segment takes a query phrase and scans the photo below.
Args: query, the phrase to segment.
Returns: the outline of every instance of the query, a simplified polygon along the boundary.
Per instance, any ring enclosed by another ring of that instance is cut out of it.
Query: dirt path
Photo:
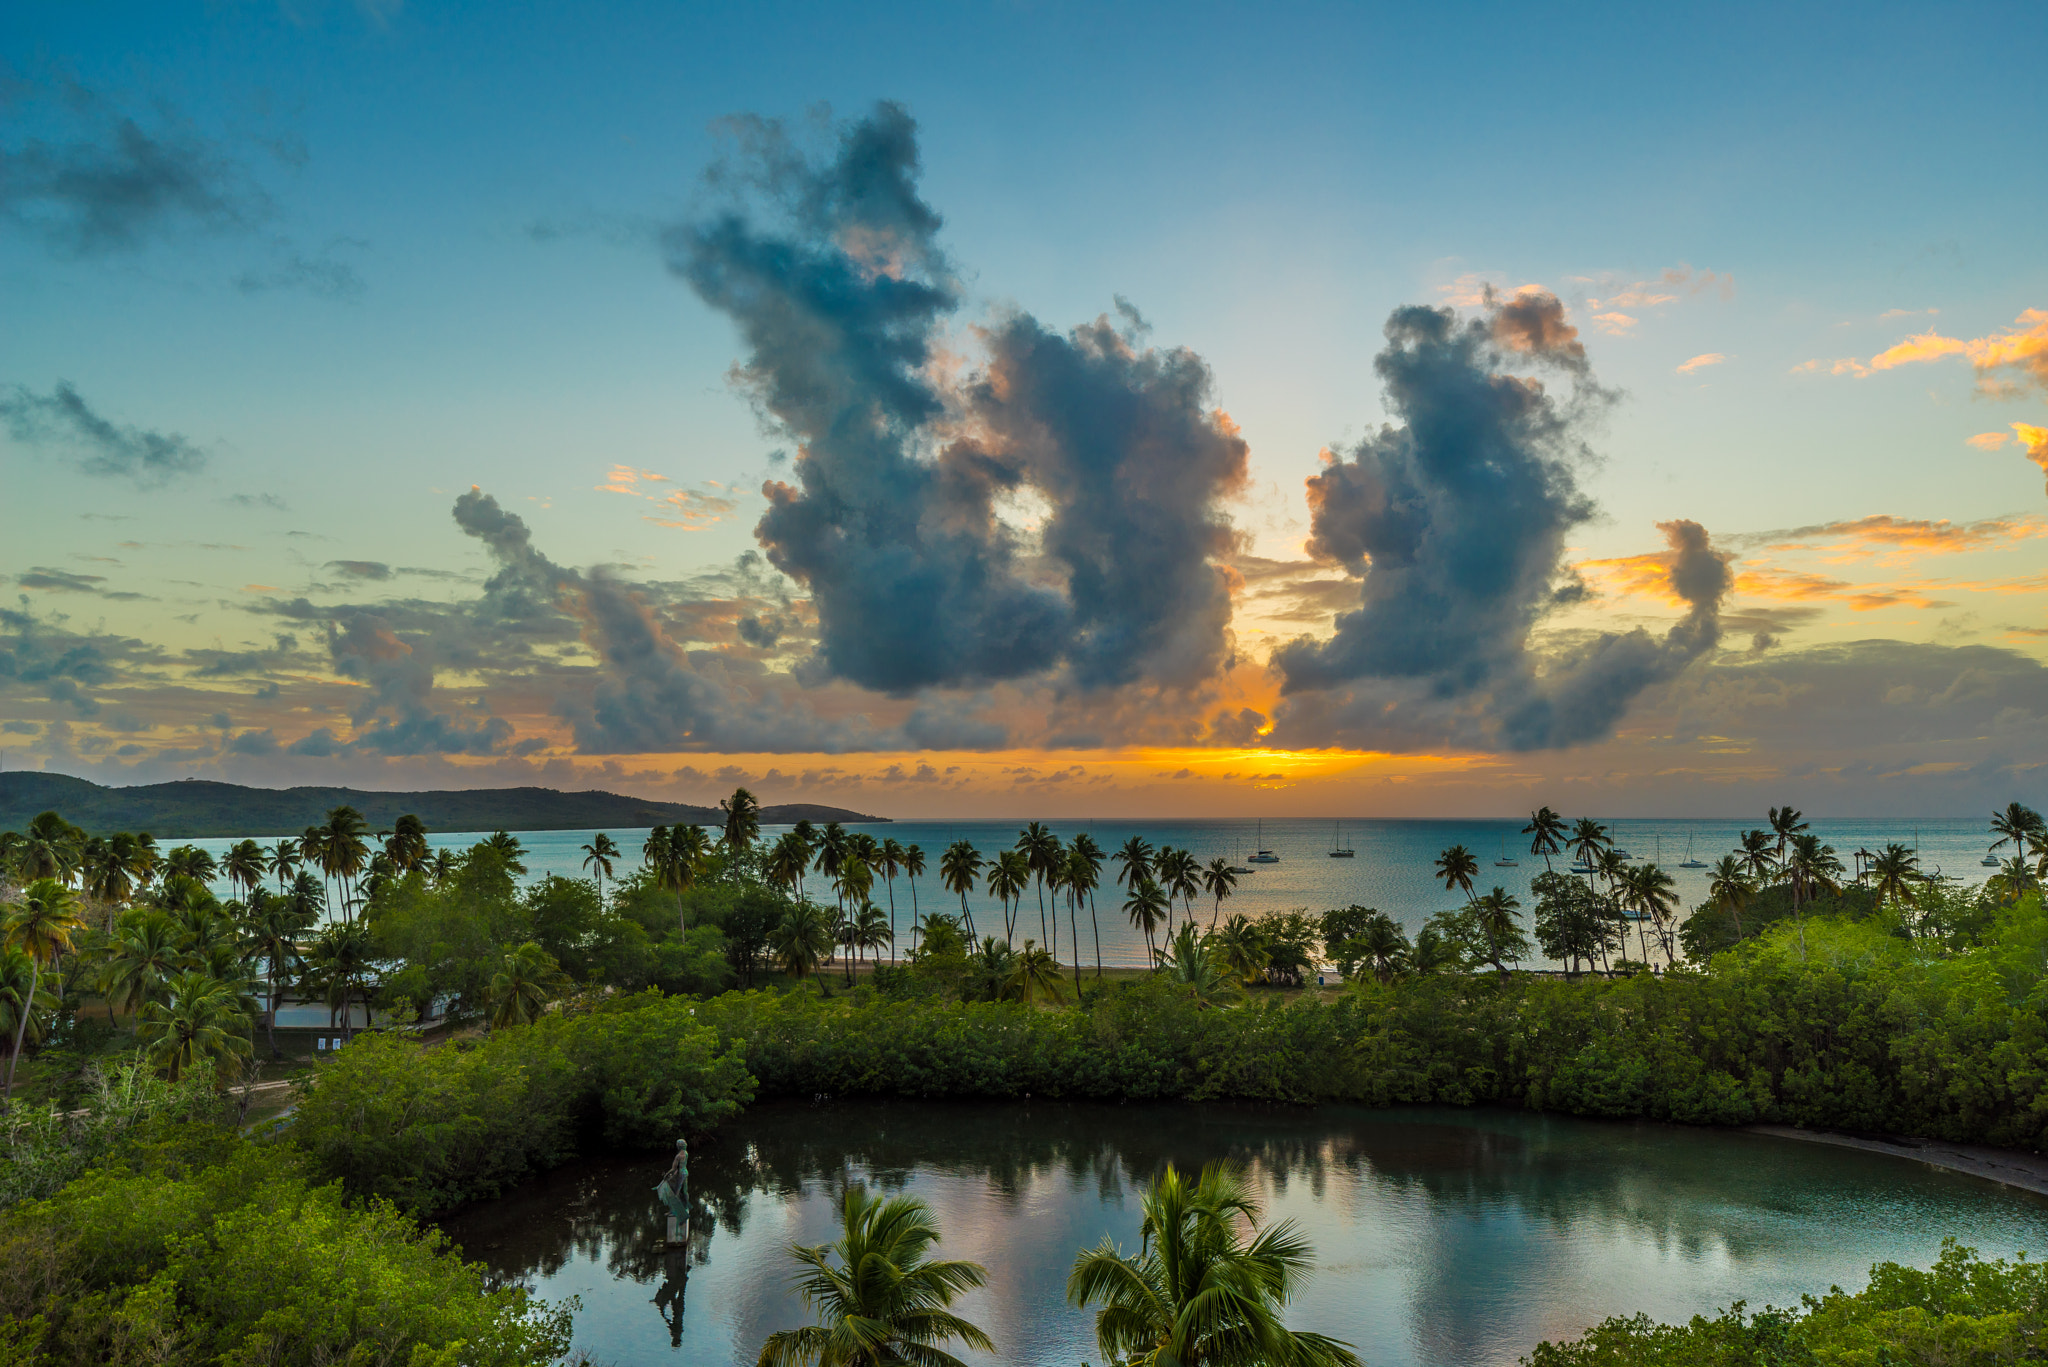
[[[1871,1137],[1777,1125],[1753,1125],[1744,1127],[1749,1132],[1892,1155],[1975,1176],[2048,1196],[2048,1156],[2020,1151],[1909,1138]]]

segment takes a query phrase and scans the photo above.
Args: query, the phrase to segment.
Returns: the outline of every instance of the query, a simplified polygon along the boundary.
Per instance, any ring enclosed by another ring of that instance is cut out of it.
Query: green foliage
[[[33,1333],[41,1348],[36,1362],[62,1367],[78,1364],[199,1362],[304,1367],[337,1363],[454,1363],[470,1367],[541,1367],[568,1349],[569,1309],[536,1302],[521,1288],[490,1290],[484,1269],[448,1255],[445,1239],[382,1205],[350,1206],[339,1189],[310,1181],[296,1152],[262,1147],[222,1137],[226,1147],[204,1166],[147,1160],[90,1170],[50,1198],[0,1216],[0,1322],[31,1328],[0,1339],[0,1363]]]
[[[753,1084],[738,1056],[718,1046],[716,1032],[696,1021],[690,1000],[649,993],[576,1014],[548,1015],[531,1025],[494,1031],[486,1041],[430,1047],[388,1033],[362,1036],[325,1065],[299,1101],[288,1133],[331,1175],[341,1178],[351,1191],[387,1198],[408,1210],[430,1212],[497,1194],[518,1180],[565,1160],[587,1136],[614,1146],[656,1146],[722,1122],[752,1098]]]
[[[1767,1309],[1752,1316],[1740,1302],[1713,1318],[1697,1316],[1685,1325],[1657,1325],[1645,1316],[1609,1319],[1575,1342],[1541,1344],[1525,1363],[1538,1367],[1749,1367],[1753,1364],[1784,1364],[1791,1367],[1982,1367],[2041,1360],[2048,1332],[2048,1265],[2025,1259],[1985,1261],[1950,1238],[1933,1268],[1925,1271],[1887,1263],[1874,1266],[1868,1288],[1854,1295],[1836,1288],[1823,1298],[1804,1297],[1802,1310]]]

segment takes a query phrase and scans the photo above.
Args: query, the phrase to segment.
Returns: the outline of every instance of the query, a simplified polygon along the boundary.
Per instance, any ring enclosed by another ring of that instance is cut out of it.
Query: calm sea
[[[1444,848],[1462,842],[1481,859],[1480,890],[1499,885],[1530,904],[1529,882],[1545,865],[1530,854],[1518,820],[1265,820],[1046,820],[1045,824],[1064,840],[1084,831],[1111,852],[1131,837],[1191,849],[1203,863],[1220,856],[1250,868],[1222,914],[1325,910],[1357,903],[1386,911],[1413,933],[1431,915],[1457,904],[1432,877],[1433,862]],[[1978,882],[1993,871],[1980,865],[1992,837],[1984,820],[1963,818],[1815,820],[1811,827],[1853,867],[1850,852],[1896,842],[1919,848],[1922,869]],[[1638,860],[1654,860],[1673,874],[1687,908],[1705,900],[1708,870],[1677,867],[1690,856],[1708,864],[1733,848],[1744,830],[1764,824],[1760,818],[1748,821],[1617,819],[1606,821],[1617,843]],[[970,840],[985,857],[1014,844],[1024,821],[896,821],[848,827],[923,848],[928,870],[915,887],[899,876],[893,888],[900,936],[907,945],[911,907],[957,911],[960,904],[937,881],[938,856],[955,840]],[[1104,963],[1140,967],[1147,962],[1144,945],[1121,911],[1122,892],[1111,883],[1118,866],[1110,863],[1096,898]],[[530,880],[551,874],[585,876],[582,850],[595,831],[520,832]],[[1000,906],[983,892],[968,899],[977,927],[984,933],[1002,927]],[[621,873],[638,860],[645,829],[609,831],[627,855]],[[1037,893],[1026,896],[1016,938],[1040,936]],[[488,833],[433,833],[430,844],[464,849]],[[1084,912],[1081,924],[1082,961],[1094,961],[1094,932]],[[1280,857],[1278,864],[1242,864],[1262,844]],[[1059,938],[1061,959],[1072,959],[1072,938],[1063,916]],[[230,838],[189,841],[218,854],[236,842]],[[812,897],[830,900],[829,885],[814,874],[808,884]],[[1347,860],[1328,856],[1339,837],[1357,853]],[[1214,903],[1201,898],[1195,908],[1205,925]],[[878,882],[873,899],[886,909],[890,891]],[[788,827],[764,827],[763,836],[771,840]]]

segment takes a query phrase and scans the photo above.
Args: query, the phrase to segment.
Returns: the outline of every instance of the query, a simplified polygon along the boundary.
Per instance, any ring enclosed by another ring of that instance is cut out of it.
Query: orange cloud
[[[2048,474],[2048,428],[2016,422],[2011,424],[2024,447],[2027,458]]]
[[[668,482],[666,477],[652,471],[642,470],[623,464],[614,464],[604,482],[594,487],[599,491],[613,492],[641,497],[637,484],[641,481],[664,483]]]
[[[1914,335],[1875,355],[1866,363],[1850,357],[1831,363],[1830,374],[1849,374],[1862,378],[1903,365],[1933,361],[1954,355],[1966,358],[1978,372],[1980,389],[1993,394],[2008,394],[2014,387],[1991,377],[1999,370],[2016,370],[2035,383],[2048,389],[2048,310],[2030,308],[2023,311],[2012,325],[1997,333],[1974,339],[1958,339],[1930,331]],[[1827,363],[1811,360],[1794,369],[1798,372],[1812,372]]]
[[[2048,519],[2035,516],[1985,519],[1960,525],[1945,520],[1906,519],[1885,515],[1874,516],[1801,528],[1780,535],[1786,539],[1772,541],[1767,548],[1776,551],[1821,549],[1821,542],[1848,542],[1830,547],[1836,560],[1883,554],[1893,564],[1914,554],[1949,554],[1995,548],[2005,544],[2048,536]]]
[[[1981,450],[1992,451],[2000,449],[2010,438],[2007,434],[1998,432],[1987,432],[1974,435],[1966,439],[1968,444]]]
[[[1727,358],[1724,353],[1705,353],[1697,355],[1676,367],[1676,373],[1687,374],[1725,362]]]
[[[1638,319],[1622,312],[1611,311],[1594,315],[1594,321],[1601,325],[1602,330],[1611,335],[1627,335],[1638,324]]]

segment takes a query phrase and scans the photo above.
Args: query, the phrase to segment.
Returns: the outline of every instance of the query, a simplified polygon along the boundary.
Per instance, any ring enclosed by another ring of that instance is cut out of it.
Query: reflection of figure
[[[668,1242],[686,1244],[689,1238],[689,1181],[687,1139],[679,1139],[676,1153],[669,1169],[654,1191],[669,1211]]]
[[[664,1255],[664,1280],[653,1299],[670,1333],[672,1347],[680,1347],[683,1331],[688,1262],[688,1249],[672,1247]]]

